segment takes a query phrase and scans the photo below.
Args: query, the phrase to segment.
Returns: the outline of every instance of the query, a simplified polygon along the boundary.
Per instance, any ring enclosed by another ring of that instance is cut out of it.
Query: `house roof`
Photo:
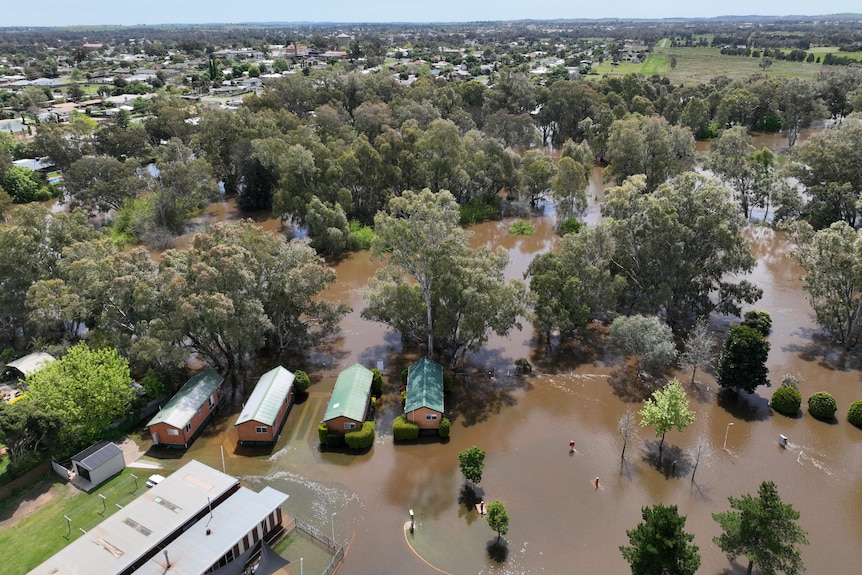
[[[162,546],[164,540],[206,509],[211,501],[215,501],[228,492],[238,488],[238,480],[193,459],[155,486],[143,492],[134,500],[62,549],[46,561],[31,571],[29,575],[112,575],[122,572],[154,549]]]
[[[178,429],[186,426],[209,397],[223,382],[224,378],[214,370],[210,369],[197,374],[189,379],[183,386],[159,412],[147,423],[148,427],[158,423],[165,423]]]
[[[363,421],[373,378],[372,371],[357,363],[341,372],[338,377],[328,406],[324,416],[323,420],[328,421],[342,416],[356,421]]]
[[[77,462],[79,466],[91,471],[111,460],[118,455],[122,456],[122,451],[114,442],[101,442],[91,446],[72,457],[72,461]]]
[[[283,367],[279,366],[262,375],[242,410],[235,425],[253,421],[268,425],[275,425],[277,416],[281,407],[289,395],[295,378],[294,374]]]
[[[408,367],[407,395],[405,405],[405,413],[424,407],[443,413],[443,386],[442,367],[431,359],[424,357]]]
[[[172,568],[167,571],[163,553],[158,553],[136,571],[134,575],[163,575],[167,572],[172,573],[193,574],[204,573],[267,516],[284,503],[288,499],[288,495],[268,486],[258,493],[246,488],[242,487],[226,501],[213,508],[211,514],[196,523],[166,547]],[[238,564],[241,573],[243,564]]]
[[[44,352],[35,352],[22,357],[7,364],[7,366],[15,369],[22,373],[25,377],[40,370],[49,363],[55,361],[55,358],[49,354]]]

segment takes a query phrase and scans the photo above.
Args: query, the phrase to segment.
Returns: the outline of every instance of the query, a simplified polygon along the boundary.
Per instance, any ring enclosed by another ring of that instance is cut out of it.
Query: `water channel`
[[[310,354],[308,365],[284,365],[289,369],[307,369],[314,382],[305,401],[294,406],[280,441],[273,449],[238,448],[232,427],[244,393],[237,389],[232,402],[185,453],[150,450],[169,469],[193,458],[228,471],[258,489],[268,484],[290,494],[284,511],[310,522],[348,547],[340,573],[486,574],[626,573],[628,568],[617,547],[628,543],[625,531],[640,522],[641,507],[659,502],[677,505],[702,554],[701,574],[743,574],[748,562],[730,563],[711,541],[721,531],[710,515],[729,509],[727,497],[756,492],[761,481],[774,480],[783,499],[798,510],[811,543],[801,551],[809,573],[852,573],[862,562],[862,432],[845,421],[847,405],[862,397],[862,363],[857,356],[843,353],[820,334],[800,284],[801,269],[790,259],[787,239],[768,228],[752,226],[746,230],[758,263],[750,278],[765,291],[756,307],[773,315],[769,375],[776,386],[784,373],[799,373],[803,398],[820,389],[832,393],[839,403],[838,421],[824,424],[806,413],[795,420],[771,412],[767,404],[772,388],[737,397],[718,394],[712,374],[699,374],[696,386],[680,371],[698,418],[686,432],[668,432],[663,465],[655,465],[656,438],[644,428],[622,462],[617,420],[628,409],[637,410],[646,391],[627,384],[622,375],[624,359],[602,345],[599,326],[577,346],[561,349],[537,344],[529,324],[505,338],[493,337],[460,371],[456,389],[446,403],[453,421],[451,438],[395,446],[390,423],[401,407],[396,398],[398,372],[414,358],[404,357],[399,338],[381,325],[361,319],[361,290],[380,263],[364,252],[353,254],[336,265],[338,281],[324,296],[353,306],[337,339]],[[361,455],[321,450],[316,432],[338,372],[356,362],[372,367],[381,360],[388,381],[377,417],[377,442],[369,452]],[[511,253],[507,276],[520,277],[533,257],[554,247],[553,216],[531,218],[537,234],[525,238],[508,234],[509,220],[471,226],[473,245],[504,246]],[[475,492],[486,501],[502,500],[510,516],[509,531],[501,546],[483,518],[459,500],[463,484],[456,454],[474,444],[487,451],[483,478]],[[686,452],[701,434],[708,439],[712,453],[700,461],[695,481],[691,481],[692,459]],[[602,192],[601,173],[595,170],[588,192],[592,200],[587,222],[599,219],[596,203]],[[536,369],[526,378],[512,373],[514,359],[527,356]],[[214,206],[213,221],[237,217],[230,205]],[[404,532],[410,508],[417,516],[414,534]],[[713,327],[723,331],[732,320],[718,317]],[[779,433],[790,437],[787,448],[779,447]],[[576,440],[576,452],[569,453],[568,440]]]

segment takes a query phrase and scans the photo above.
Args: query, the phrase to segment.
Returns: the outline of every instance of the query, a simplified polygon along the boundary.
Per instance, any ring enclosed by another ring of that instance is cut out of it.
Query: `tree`
[[[16,166],[7,169],[0,182],[3,189],[15,204],[22,204],[37,201],[43,201],[51,197],[51,193],[46,184],[41,180],[37,174],[28,168]]]
[[[62,425],[61,419],[57,413],[47,411],[27,397],[13,404],[0,401],[0,441],[7,449],[11,461],[17,461],[28,452],[36,452],[55,447],[57,437]]]
[[[693,446],[688,451],[688,455],[694,462],[691,478],[691,482],[693,483],[697,469],[702,460],[708,460],[712,454],[712,450],[707,435],[704,433],[700,433],[697,437]]]
[[[150,193],[149,197],[157,227],[175,233],[181,232],[192,211],[198,209],[214,198],[219,190],[211,174],[211,168],[204,158],[195,158],[191,149],[183,144],[181,140],[174,138],[166,145],[161,147],[156,159],[157,175],[151,177],[149,184]]]
[[[742,389],[752,394],[759,385],[770,385],[768,379],[768,369],[765,364],[768,357],[770,346],[769,342],[754,328],[741,324],[732,326],[724,340],[719,356],[717,371],[717,382],[721,387],[736,390]]]
[[[748,220],[751,208],[756,203],[753,197],[754,191],[754,183],[756,174],[752,159],[755,149],[752,138],[748,135],[747,128],[743,126],[735,126],[725,131],[711,144],[711,151],[708,161],[709,168],[732,188],[743,212],[743,216]]]
[[[665,368],[676,360],[677,354],[672,332],[669,326],[655,317],[636,316],[620,316],[612,322],[607,340],[620,345],[626,353],[634,357],[637,376],[641,378],[642,370],[651,371]]]
[[[585,191],[589,180],[589,171],[584,165],[568,157],[560,157],[557,174],[551,183],[551,187],[556,208],[558,221],[562,222],[570,218],[583,216],[587,209],[587,199]]]
[[[694,535],[684,531],[686,517],[678,515],[677,505],[666,506],[661,503],[653,506],[641,508],[643,521],[633,529],[626,531],[630,546],[619,546],[623,556],[630,565],[632,575],[693,575],[697,570],[701,562],[698,546],[693,544]]]
[[[692,377],[691,382],[694,386],[696,373],[699,367],[709,367],[712,363],[714,356],[714,350],[715,342],[714,338],[710,332],[708,323],[704,318],[700,318],[695,324],[685,339],[684,343],[685,347],[685,351],[682,355],[682,362],[692,367]]]
[[[71,165],[64,175],[64,183],[75,204],[80,204],[89,210],[106,212],[112,209],[116,210],[122,207],[127,198],[133,198],[145,183],[136,174],[134,164],[122,162],[110,156],[86,156]]]
[[[788,147],[792,148],[796,142],[802,129],[810,125],[811,121],[821,114],[823,108],[817,94],[816,85],[812,82],[798,78],[786,78],[781,81],[777,94],[778,113],[782,123],[782,129],[786,132]]]
[[[476,446],[472,446],[458,454],[459,464],[460,469],[465,479],[473,484],[481,483],[482,474],[484,466],[485,454],[484,450]]]
[[[832,335],[835,340],[847,350],[854,348],[862,339],[862,234],[845,222],[839,221],[822,230],[814,232],[809,224],[802,222],[795,223],[789,228],[796,247],[793,253],[806,273],[803,279],[803,288],[809,295],[809,301],[815,312],[818,324]]]
[[[637,437],[637,433],[636,420],[634,414],[628,409],[618,420],[618,430],[623,443],[621,455],[621,460],[624,460],[625,456],[625,452],[628,441]]]
[[[722,535],[713,538],[714,543],[732,560],[741,555],[749,559],[747,574],[751,574],[755,564],[764,575],[773,575],[779,571],[787,575],[797,575],[805,571],[798,545],[808,544],[806,532],[795,523],[801,515],[789,504],[783,503],[773,482],[765,481],[759,486],[757,498],[747,493],[740,498],[728,497],[732,511],[713,514],[713,518],[719,523],[723,531]]]
[[[487,507],[487,520],[490,528],[497,533],[497,540],[508,532],[509,518],[507,511],[500,501],[494,500]]]
[[[59,414],[63,425],[60,437],[63,448],[70,452],[99,438],[111,422],[127,413],[134,397],[128,362],[112,348],[90,349],[86,343],[80,343],[73,347],[62,357],[27,377],[28,399],[45,410]]]
[[[689,409],[689,402],[682,384],[676,379],[672,379],[660,390],[653,392],[652,397],[646,400],[643,407],[638,413],[642,416],[641,425],[645,427],[650,426],[655,428],[656,436],[661,438],[659,446],[659,459],[661,459],[663,444],[666,432],[674,428],[680,432],[695,420],[695,413]]]

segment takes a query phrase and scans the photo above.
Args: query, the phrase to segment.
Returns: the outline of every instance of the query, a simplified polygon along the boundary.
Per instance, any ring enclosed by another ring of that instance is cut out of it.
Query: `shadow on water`
[[[765,421],[771,417],[771,410],[768,405],[768,400],[755,394],[750,394],[743,391],[737,391],[722,389],[717,394],[717,402],[719,406],[735,418],[748,422],[757,421]]]
[[[505,563],[508,557],[509,551],[507,543],[503,538],[496,538],[493,540],[489,541],[486,547],[489,559],[499,564]]]
[[[608,381],[613,392],[618,398],[627,403],[637,403],[642,402],[651,396],[654,390],[652,385],[637,375],[634,369],[628,366],[624,366],[611,372]]]
[[[451,421],[460,420],[463,426],[469,427],[487,420],[490,415],[499,413],[502,408],[515,406],[516,401],[512,393],[515,389],[526,387],[527,383],[519,377],[509,376],[490,377],[485,373],[458,374],[455,378],[455,383],[450,405],[447,409]]]

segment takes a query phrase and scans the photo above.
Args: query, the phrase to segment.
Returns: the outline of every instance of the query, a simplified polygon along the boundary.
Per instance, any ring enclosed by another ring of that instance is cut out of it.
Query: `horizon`
[[[88,4],[77,5],[71,12],[67,2],[43,0],[35,12],[30,5],[15,4],[5,7],[0,26],[4,28],[30,27],[61,28],[80,26],[118,26],[127,27],[173,25],[294,25],[383,24],[455,24],[462,23],[571,20],[653,20],[789,17],[822,17],[859,14],[859,5],[849,0],[827,0],[819,4],[817,13],[812,15],[810,2],[791,0],[780,2],[769,0],[759,4],[755,13],[751,13],[752,3],[736,0],[715,4],[682,6],[668,0],[646,3],[629,0],[612,0],[599,6],[577,6],[563,0],[547,0],[539,6],[531,6],[522,2],[481,0],[468,4],[447,0],[408,3],[385,0],[367,4],[336,0],[331,0],[324,10],[314,5],[286,6],[276,0],[247,0],[238,11],[236,3],[224,0],[176,2],[172,0],[152,0],[147,5],[125,6],[121,11]]]

